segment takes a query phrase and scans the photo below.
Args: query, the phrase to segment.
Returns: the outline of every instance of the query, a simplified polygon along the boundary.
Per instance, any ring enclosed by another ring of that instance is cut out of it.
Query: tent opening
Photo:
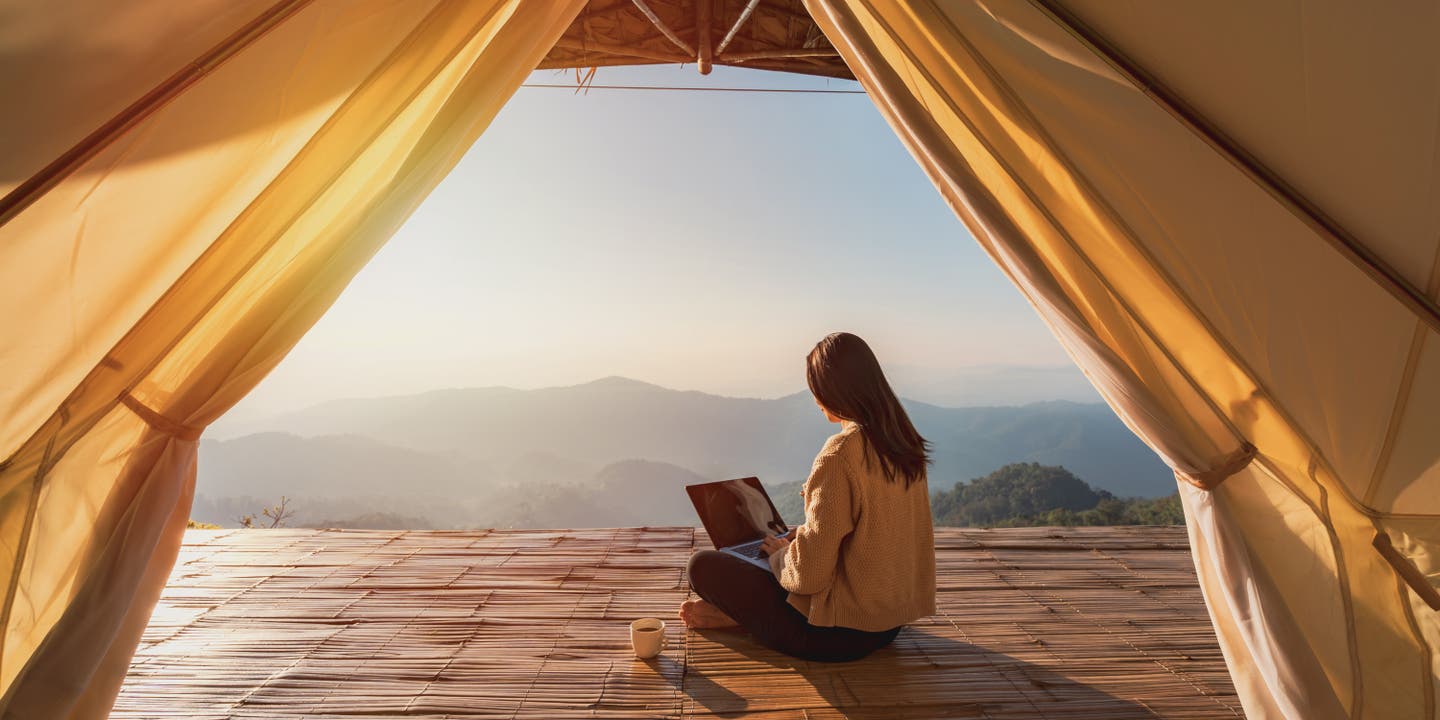
[[[0,704],[13,717],[103,716],[175,555],[191,503],[199,436],[271,371],[462,157],[535,68],[690,61],[703,73],[723,64],[856,78],[935,188],[1121,419],[1176,472],[1200,582],[1246,713],[1258,717],[1435,717],[1437,692],[1440,423],[1440,217],[1434,212],[1437,181],[1436,12],[1337,4],[1265,12],[1204,3],[1127,6],[1066,0],[893,4],[840,0],[769,2],[272,1],[112,4],[68,0],[7,10],[0,91],[19,111],[0,117],[0,286],[6,310],[0,391],[0,576],[8,580],[0,611]]]

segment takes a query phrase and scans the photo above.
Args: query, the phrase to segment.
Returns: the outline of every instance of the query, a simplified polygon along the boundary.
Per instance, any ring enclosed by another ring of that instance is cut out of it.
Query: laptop
[[[733,555],[768,571],[772,570],[760,545],[766,536],[787,536],[789,530],[757,477],[737,479],[689,485],[685,487],[704,527],[718,551]]]

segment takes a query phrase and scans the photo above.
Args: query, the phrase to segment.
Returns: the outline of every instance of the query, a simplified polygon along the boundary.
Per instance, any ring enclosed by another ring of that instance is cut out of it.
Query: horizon
[[[803,356],[819,337],[840,328],[866,337],[899,389],[940,404],[969,405],[1095,397],[1042,321],[972,238],[866,96],[622,91],[521,88],[466,155],[279,366],[232,411],[239,416],[278,412],[341,397],[412,394],[436,387],[554,387],[612,374],[729,397],[780,397],[803,381]],[[859,88],[846,81],[720,67],[699,79],[687,67],[600,68],[596,83],[783,88]],[[986,381],[965,382],[995,367],[1029,369],[1039,379],[1011,384],[1013,397],[984,397]],[[529,82],[555,82],[555,74],[538,70]],[[673,149],[692,148],[678,165]]]
[[[735,395],[695,388],[675,387],[644,379],[621,375],[608,375],[578,382],[528,387],[503,384],[449,386],[394,393],[334,397],[298,406],[274,409],[243,407],[241,413],[228,413],[207,428],[206,437],[229,440],[247,434],[235,430],[265,418],[275,418],[337,403],[356,401],[374,401],[417,397],[439,393],[496,390],[519,392],[538,392],[578,388],[610,381],[622,381],[675,393],[696,393],[721,399],[766,401],[784,400],[809,392],[804,386],[790,392],[772,395]],[[1009,402],[962,404],[951,404],[922,397],[895,387],[896,394],[902,401],[945,409],[970,409],[1026,407],[1050,403],[1066,403],[1078,405],[1106,405],[1097,393],[1093,398],[1059,397]],[[967,369],[999,370],[1035,370],[1070,373],[1083,377],[1076,368],[1063,366],[1033,368],[1021,366],[974,366]]]
[[[429,503],[422,496],[472,498],[503,487],[529,488],[494,508],[472,508],[511,522],[537,523],[523,507],[527,492],[537,492],[531,510],[563,514],[576,505],[544,488],[567,484],[602,482],[603,469],[628,460],[642,460],[670,468],[658,475],[647,471],[629,479],[669,487],[687,478],[720,479],[753,475],[775,485],[803,482],[819,448],[838,431],[811,402],[805,389],[774,398],[738,398],[668,387],[628,377],[608,376],[573,385],[520,389],[500,386],[437,389],[422,393],[326,401],[299,411],[243,421],[229,418],[205,433],[196,492],[211,498],[203,516],[224,518],[225,508],[252,503],[251,497],[305,497],[309,512],[340,520],[380,508],[411,508],[403,514],[447,527],[470,516],[454,507]],[[1101,403],[1051,401],[1009,406],[943,407],[902,395],[915,428],[931,441],[930,483],[939,490],[1018,462],[1060,466],[1086,482],[1122,497],[1152,497],[1172,493],[1175,481],[1168,468]],[[626,506],[636,522],[652,522],[676,509],[660,500]],[[377,502],[397,475],[411,478],[404,497]]]
[[[410,397],[450,391],[503,390],[526,392],[575,388],[610,381],[622,381],[680,393],[698,393],[715,397],[729,399],[770,401],[785,399],[808,392],[805,388],[773,395],[743,395],[709,391],[704,389],[676,387],[657,382],[629,376],[612,374],[569,383],[529,386],[506,384],[464,385],[437,387],[413,391],[379,395],[357,395],[327,399],[318,404],[336,401],[384,399]],[[1102,400],[1087,401],[1062,398],[990,405],[971,405],[949,406],[914,397],[896,389],[896,394],[901,399],[943,407],[1005,407],[1022,406],[1050,402],[1068,402],[1076,404],[1104,404]],[[1071,369],[1064,366],[1046,366],[1033,368],[1025,366],[972,366],[973,368],[994,369],[1032,369],[1048,371],[1062,371]],[[315,407],[314,403],[305,407]]]

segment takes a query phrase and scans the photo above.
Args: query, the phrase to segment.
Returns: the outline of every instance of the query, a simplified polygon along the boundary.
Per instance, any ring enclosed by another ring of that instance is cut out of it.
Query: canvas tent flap
[[[1415,595],[1371,544],[1377,529],[1440,512],[1435,476],[1440,444],[1433,442],[1440,404],[1413,401],[1433,391],[1433,369],[1425,349],[1439,342],[1432,326],[1316,231],[1315,226],[1202,137],[1053,13],[1055,3],[876,3],[859,0],[814,0],[806,4],[921,164],[990,254],[1022,289],[1117,413],[1182,475],[1193,476],[1249,443],[1257,449],[1252,462],[1226,466],[1213,490],[1184,489],[1197,569],[1246,709],[1260,717],[1434,717],[1436,614],[1417,612]],[[1396,74],[1420,84],[1359,92],[1348,85],[1356,74],[1382,78],[1394,54],[1378,59],[1328,40],[1347,22],[1364,38],[1383,38],[1397,17],[1331,8],[1315,34],[1283,12],[1243,14],[1234,6],[1195,3],[1130,14],[1128,5],[1086,3],[1083,14],[1128,42],[1145,35],[1140,61],[1154,53],[1161,77],[1175,76],[1178,94],[1203,81],[1199,108],[1224,97],[1224,117],[1251,118],[1256,109],[1224,94],[1225,79],[1202,73],[1212,46],[1194,27],[1285,39],[1280,45],[1234,43],[1225,62],[1235,69],[1264,66],[1257,87],[1293,81],[1290,65],[1314,47],[1361,65],[1319,92],[1332,105],[1359,98],[1386,105],[1354,112],[1360,130],[1383,134],[1309,166],[1295,159],[1357,130],[1341,116],[1318,122],[1312,136],[1305,93],[1279,92],[1266,97],[1269,104],[1297,103],[1236,136],[1259,144],[1280,127],[1302,138],[1274,149],[1281,172],[1333,174],[1351,152],[1372,164],[1392,146],[1434,147],[1435,122],[1384,123],[1411,106],[1422,119],[1436,113],[1435,49],[1419,41],[1404,52],[1427,52],[1425,68]],[[1420,151],[1369,192],[1404,185],[1405,221],[1337,208],[1375,235],[1373,249],[1432,292],[1439,239],[1431,224],[1435,154]],[[1434,522],[1423,522],[1407,538],[1411,555],[1428,558],[1440,541]],[[1296,187],[1319,188],[1317,179],[1298,177]],[[1320,197],[1345,193],[1342,186],[1325,188]],[[1359,208],[1364,194],[1345,199]]]
[[[97,3],[90,0],[56,0],[44,3],[4,0],[0,5],[5,20],[0,35],[7,59],[0,67],[0,93],[11,107],[24,109],[0,116],[0,138],[25,138],[25,142],[8,142],[0,160],[0,196],[6,195],[126,108],[252,22],[305,5],[297,2],[278,3],[274,0],[198,0],[181,4],[133,3]],[[224,139],[226,126],[196,130]],[[103,165],[88,168],[89,173],[101,170]]]
[[[5,385],[4,465],[0,467],[0,564],[9,583],[3,607],[0,679],[5,717],[103,717],[109,708],[178,547],[191,502],[197,433],[247,393],[288,351],[373,253],[460,157],[573,18],[581,3],[344,1],[280,4],[294,11],[112,138],[0,226],[3,305],[34,310],[4,315],[5,335],[26,340],[5,346],[0,362],[15,385]],[[135,78],[164,77],[178,59],[157,51],[179,30],[169,22],[122,26],[133,31]],[[93,120],[147,91],[124,86],[113,97],[75,104],[76,121],[58,124],[69,142]],[[183,14],[206,39],[223,34],[243,19],[231,12]],[[168,3],[132,3],[122,14],[139,19],[167,11]],[[67,116],[64,95],[40,115]],[[29,68],[13,63],[4,68],[9,85]],[[27,159],[5,167],[25,173],[38,162]]]
[[[1440,7],[1432,5],[1372,4],[1324,1],[1301,4],[1254,4],[1241,10],[1212,3],[1141,3],[1123,7],[1104,0],[1069,0],[1062,6],[1147,70],[1366,244],[1413,284],[1426,288],[1435,264],[1435,238],[1440,235],[1440,207],[1433,202],[1436,183],[1440,180],[1440,155],[1436,155],[1440,109],[1431,96],[1440,79],[1431,44],[1440,31]]]
[[[1440,584],[1440,344],[1435,324],[1398,299],[1387,272],[1432,299],[1440,298],[1440,202],[1436,202],[1440,93],[1436,10],[1323,2],[1267,7],[1204,3],[1133,6],[1092,0],[952,3],[807,0],[811,14],[961,219],[1034,306],[1120,417],[1177,471],[1199,577],[1237,687],[1251,717],[1435,718],[1440,621],[1419,583]],[[23,110],[0,117],[0,295],[1,315],[0,454],[0,707],[8,717],[103,717],[175,553],[193,485],[196,436],[271,369],[465,149],[573,21],[584,0],[542,4],[517,0],[202,0],[193,3],[0,0],[0,94]],[[1095,44],[1098,37],[1331,219],[1385,270],[1359,264],[1254,172],[1247,172]]]
[[[1435,8],[1369,7],[1348,3],[1314,3],[1286,8],[1256,8],[1243,20],[1217,7],[1194,4],[1120,12],[1114,4],[1083,2],[1063,7],[1092,33],[1144,68],[1158,82],[1363,244],[1386,269],[1434,301],[1440,294],[1440,208],[1433,198],[1440,175],[1440,107],[1426,90],[1440,85],[1440,75],[1427,41],[1440,27],[1440,11]],[[1267,382],[1327,455],[1350,465],[1341,473],[1349,492],[1363,504],[1383,512],[1395,512],[1398,494],[1409,488],[1404,513],[1440,510],[1440,449],[1417,436],[1440,437],[1435,418],[1419,408],[1433,405],[1436,364],[1432,331],[1422,321],[1412,334],[1372,346],[1381,357],[1409,356],[1406,361],[1385,366],[1320,368],[1325,374],[1302,372],[1290,367],[1256,368],[1271,375]],[[1307,391],[1312,383],[1347,372],[1366,381],[1352,383],[1343,417],[1330,417],[1329,396]],[[1316,312],[1340,324],[1373,323],[1375,316],[1356,307],[1350,312]],[[1310,282],[1327,282],[1307,264],[1296,272]],[[1253,365],[1262,366],[1267,359],[1252,351]]]

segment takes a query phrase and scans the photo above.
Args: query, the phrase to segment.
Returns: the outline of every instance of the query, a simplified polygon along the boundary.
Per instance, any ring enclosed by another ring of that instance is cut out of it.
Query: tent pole
[[[722,54],[741,28],[748,20],[758,5],[761,0],[750,0],[730,29],[719,44],[715,51],[717,56]]]
[[[840,58],[838,52],[831,48],[793,48],[791,49],[774,49],[749,52],[725,54],[722,59],[727,62],[739,62],[752,60],[773,59],[816,58]]]
[[[696,24],[698,36],[697,42],[698,46],[697,68],[701,75],[709,75],[713,69],[712,56],[711,28],[712,8],[712,0],[696,0]]]
[[[645,0],[632,0],[633,4],[640,10],[659,31],[690,58],[695,58],[697,54],[694,48],[679,37],[648,5]]]
[[[1165,85],[1073,13],[1054,0],[1029,0],[1033,5],[1088,48],[1250,178],[1314,231],[1330,243],[1333,248],[1413,312],[1435,332],[1440,332],[1440,305],[1393,268],[1332,218]]]

